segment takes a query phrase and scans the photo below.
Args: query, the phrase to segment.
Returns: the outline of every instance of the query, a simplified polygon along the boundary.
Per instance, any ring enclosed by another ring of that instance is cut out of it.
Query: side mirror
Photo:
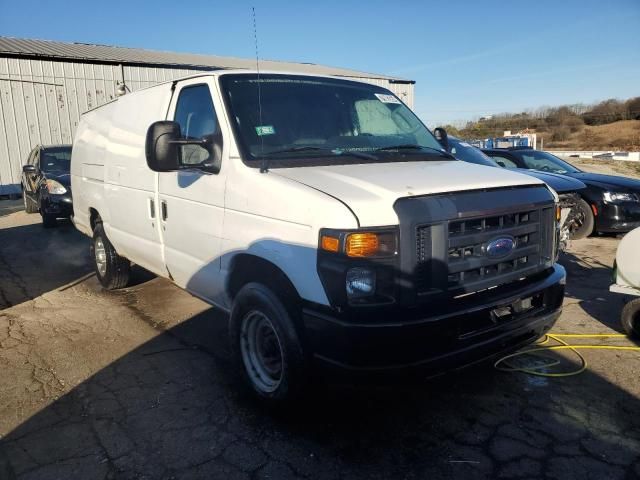
[[[448,135],[447,134],[446,130],[443,128],[439,127],[434,129],[434,135],[436,139],[447,152],[449,151]]]
[[[176,122],[170,121],[159,121],[153,123],[148,129],[146,138],[145,151],[148,166],[152,171],[165,172],[196,168],[213,173],[218,173],[220,169],[220,162],[222,154],[222,135],[212,135],[199,139],[181,139],[180,125]],[[208,157],[204,160],[200,160],[203,156]],[[192,163],[192,157],[197,160]]]
[[[162,172],[175,171],[180,169],[179,154],[179,145],[175,142],[179,141],[181,133],[179,124],[172,121],[159,121],[153,123],[148,129],[146,137],[145,150],[147,163],[150,169],[157,172]]]
[[[36,167],[33,165],[24,165],[22,168],[22,169],[24,173],[35,173],[36,171]]]

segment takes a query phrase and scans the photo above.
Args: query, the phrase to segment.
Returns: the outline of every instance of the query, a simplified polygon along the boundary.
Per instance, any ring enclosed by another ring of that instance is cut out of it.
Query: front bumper
[[[598,206],[598,214],[596,218],[596,230],[602,232],[619,232],[624,233],[632,230],[640,226],[640,203],[636,202],[627,202],[618,204],[609,204],[603,203]]]
[[[525,280],[515,285],[508,285],[478,294],[450,300],[447,305],[424,305],[418,309],[398,308],[383,315],[375,311],[355,319],[310,308],[303,309],[306,342],[312,353],[316,365],[344,371],[368,373],[379,372],[430,374],[462,367],[531,343],[550,329],[561,313],[566,275],[563,266],[556,265],[534,279]],[[532,308],[516,313],[522,299],[532,299]],[[496,311],[504,312],[511,308],[512,315],[497,318]]]
[[[73,214],[73,204],[71,192],[59,195],[51,194],[47,195],[42,201],[42,205],[44,209],[45,214],[55,215],[60,218],[65,217],[71,217]]]

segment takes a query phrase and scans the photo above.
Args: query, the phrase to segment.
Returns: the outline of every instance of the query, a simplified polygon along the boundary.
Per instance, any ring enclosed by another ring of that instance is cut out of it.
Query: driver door
[[[223,147],[220,172],[216,174],[204,171],[197,166],[209,158],[209,152],[200,145],[183,145],[180,149],[180,158],[183,169],[176,172],[161,172],[158,177],[158,195],[165,262],[170,275],[177,284],[197,295],[218,303],[224,291],[220,277],[220,259],[221,239],[223,226],[226,173],[224,157],[227,147]],[[182,139],[198,139],[219,133],[221,129],[216,111],[222,108],[217,99],[217,87],[212,79],[197,78],[177,83],[167,119],[177,122],[180,126]],[[223,138],[223,145],[227,143]]]

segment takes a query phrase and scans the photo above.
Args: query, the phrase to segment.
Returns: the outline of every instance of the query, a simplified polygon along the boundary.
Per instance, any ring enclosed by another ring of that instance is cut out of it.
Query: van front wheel
[[[259,283],[249,283],[242,288],[235,297],[230,320],[230,338],[234,361],[245,383],[256,396],[271,403],[280,403],[293,398],[303,391],[305,380],[305,366],[303,350],[289,311],[278,297],[270,289]]]
[[[126,258],[119,256],[114,248],[109,241],[103,229],[102,223],[98,222],[95,227],[93,237],[91,244],[91,255],[94,261],[95,270],[97,278],[105,289],[112,290],[125,287],[129,282],[130,263]]]

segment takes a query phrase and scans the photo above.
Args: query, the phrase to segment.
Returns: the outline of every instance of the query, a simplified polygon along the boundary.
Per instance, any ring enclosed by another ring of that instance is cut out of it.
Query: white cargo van
[[[231,346],[242,376],[257,395],[276,402],[301,391],[312,371],[423,373],[459,367],[532,342],[550,328],[559,316],[564,292],[565,272],[555,261],[557,226],[555,197],[543,183],[532,177],[457,161],[447,153],[415,115],[395,95],[381,87],[340,78],[264,72],[222,71],[162,84],[126,96],[82,115],[71,155],[76,228],[93,238],[91,248],[98,278],[107,290],[126,286],[131,262],[169,279],[192,294],[228,312]]]

